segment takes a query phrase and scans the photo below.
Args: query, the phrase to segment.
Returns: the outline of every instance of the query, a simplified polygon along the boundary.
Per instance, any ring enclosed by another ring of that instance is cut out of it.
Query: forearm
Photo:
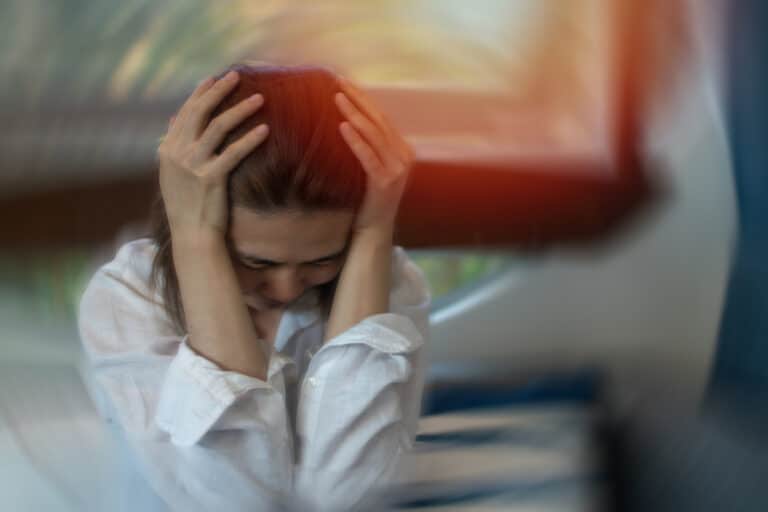
[[[389,228],[355,234],[350,243],[346,261],[340,275],[331,310],[325,336],[325,341],[330,340],[369,316],[389,311],[389,302],[392,244],[392,232]]]
[[[189,335],[188,344],[195,351],[225,369],[266,380],[269,356],[263,343],[259,340],[241,293],[223,237],[212,234],[192,237],[182,236],[173,238],[173,253]]]

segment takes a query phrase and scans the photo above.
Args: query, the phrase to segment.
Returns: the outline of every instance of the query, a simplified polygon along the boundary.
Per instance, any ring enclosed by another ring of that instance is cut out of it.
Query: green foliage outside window
[[[493,274],[501,270],[510,264],[509,256],[498,254],[491,255],[480,253],[474,254],[456,251],[457,252],[414,252],[410,254],[415,263],[422,269],[430,285],[433,299],[437,299],[459,290],[482,278]]]
[[[63,318],[74,322],[80,295],[95,269],[92,254],[83,248],[54,253],[37,254],[3,258],[0,262],[0,281],[2,285],[0,292],[3,296],[24,304],[42,317]],[[464,252],[412,251],[408,254],[423,271],[429,283],[434,300],[459,291],[476,281],[501,270],[510,264],[510,258],[501,254],[468,253]]]

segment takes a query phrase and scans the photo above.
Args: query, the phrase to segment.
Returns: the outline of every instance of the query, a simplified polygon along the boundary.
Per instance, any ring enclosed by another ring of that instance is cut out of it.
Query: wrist
[[[361,240],[367,243],[392,243],[394,238],[394,222],[390,223],[385,223],[362,227],[356,227],[352,236],[353,241]]]
[[[373,230],[357,231],[353,236],[347,254],[345,268],[351,263],[356,265],[365,267],[368,271],[377,273],[383,276],[388,275],[391,264],[391,256],[394,244],[392,234],[389,230]]]
[[[173,254],[175,259],[183,258],[187,255],[194,255],[198,258],[201,256],[226,247],[225,238],[224,234],[217,230],[213,229],[175,230],[171,229],[171,241]]]

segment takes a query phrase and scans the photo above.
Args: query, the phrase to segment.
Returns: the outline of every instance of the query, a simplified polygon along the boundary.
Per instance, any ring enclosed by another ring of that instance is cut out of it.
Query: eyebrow
[[[250,263],[260,265],[273,265],[275,266],[284,264],[285,263],[262,258],[254,255],[246,254],[238,251],[234,251],[237,257]],[[346,251],[346,246],[342,249],[335,253],[300,263],[309,264],[332,259],[339,257]]]

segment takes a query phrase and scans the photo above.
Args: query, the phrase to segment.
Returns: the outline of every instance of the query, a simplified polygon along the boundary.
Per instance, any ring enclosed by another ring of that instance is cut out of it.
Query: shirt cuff
[[[399,312],[398,308],[426,307],[428,310],[431,300],[431,295],[427,281],[422,270],[409,258],[402,247],[395,247],[392,268],[392,288],[390,292],[390,304],[392,312]]]
[[[389,354],[400,354],[412,352],[424,345],[424,338],[411,319],[407,316],[397,313],[383,313],[370,316],[327,342],[321,349],[343,346],[353,344],[363,344],[381,352]]]
[[[172,443],[182,446],[193,445],[199,441],[240,397],[254,390],[259,394],[259,418],[254,418],[254,423],[265,422],[270,418],[279,418],[285,415],[284,385],[282,371],[289,360],[274,351],[270,359],[267,382],[262,380],[235,372],[223,370],[216,364],[193,351],[188,345],[186,336],[179,347],[178,352],[168,368],[161,391],[155,421],[158,427],[170,435]]]

